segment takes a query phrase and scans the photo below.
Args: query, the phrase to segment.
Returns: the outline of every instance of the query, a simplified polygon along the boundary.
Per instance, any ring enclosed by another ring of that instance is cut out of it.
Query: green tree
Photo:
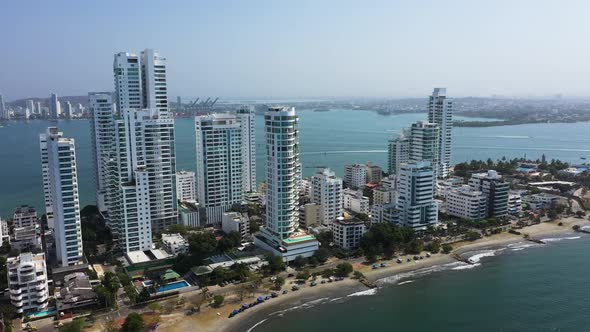
[[[59,328],[59,332],[81,332],[84,326],[84,319],[82,318],[77,318],[72,321],[72,322],[64,324],[63,326]]]
[[[294,259],[292,263],[295,267],[300,268],[304,267],[307,263],[307,259],[300,255]]]
[[[425,247],[426,250],[432,253],[436,253],[440,252],[441,248],[441,241],[438,239],[436,239],[432,241],[427,245]]]
[[[154,313],[160,310],[161,309],[161,305],[157,302],[152,302],[148,304],[148,308]]]
[[[442,249],[445,254],[449,254],[453,249],[453,247],[449,244],[444,244],[442,247]]]
[[[274,281],[273,283],[275,291],[276,290],[280,290],[285,283],[285,278],[281,277],[282,276],[277,276]]]
[[[283,260],[280,256],[268,255],[266,257],[268,263],[264,268],[271,274],[275,274],[278,272],[285,270],[285,264]]]
[[[144,322],[142,316],[137,313],[130,313],[125,320],[122,326],[121,331],[122,332],[139,332],[143,329],[144,325]]]
[[[224,296],[220,295],[215,295],[213,299],[213,307],[218,308],[222,306],[224,301]]]
[[[219,241],[217,245],[217,249],[221,252],[227,251],[233,248],[236,248],[240,246],[241,242],[241,234],[235,231],[233,231],[226,235]]]
[[[481,234],[479,232],[475,231],[471,231],[465,234],[465,239],[469,241],[474,241],[481,238]]]
[[[12,324],[12,320],[14,317],[16,313],[15,307],[10,304],[6,303],[0,305],[0,313],[4,322],[4,331],[6,331],[11,332],[13,329]]]
[[[324,247],[320,247],[314,254],[313,257],[314,257],[321,263],[325,263],[328,259],[330,256],[330,250]]]
[[[406,251],[410,254],[414,254],[416,255],[421,253],[424,249],[424,245],[423,241],[418,239],[415,239],[410,242],[407,245]]]
[[[260,228],[258,222],[254,219],[253,218],[249,220],[249,225],[250,233],[253,234],[259,232]]]
[[[173,224],[167,227],[167,233],[178,233],[182,235],[186,235],[188,232],[188,227],[185,226],[180,224]]]
[[[353,272],[353,268],[351,264],[347,262],[343,262],[345,263],[341,263],[336,266],[335,273],[336,275],[342,277],[346,277],[351,273]]]

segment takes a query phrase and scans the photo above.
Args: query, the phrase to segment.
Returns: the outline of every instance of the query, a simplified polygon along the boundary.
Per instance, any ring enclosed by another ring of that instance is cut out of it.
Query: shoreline
[[[193,316],[185,316],[183,312],[164,316],[157,331],[185,331],[198,327],[200,331],[248,331],[256,325],[285,310],[293,310],[330,299],[345,297],[357,292],[367,291],[369,288],[356,279],[347,278],[342,281],[318,285],[310,288],[309,283],[305,285],[298,291],[291,291],[287,294],[279,296],[253,308],[230,319],[226,316],[241,304],[236,299],[228,298],[225,305],[220,308],[207,308]],[[386,267],[372,269],[371,265],[353,264],[354,270],[362,272],[369,283],[375,283],[382,279],[394,277],[403,274],[423,270],[456,262],[459,262],[449,255],[440,253],[418,261],[406,262],[403,255],[404,262],[398,265],[395,259],[378,261],[387,263]],[[584,233],[577,233],[572,229],[572,225],[589,226],[589,220],[570,217],[562,219],[525,227],[519,231],[523,234],[529,234],[530,238],[538,240],[550,237],[562,237],[573,234],[582,236]],[[452,252],[461,256],[467,253],[484,250],[499,249],[515,243],[524,243],[528,241],[521,235],[502,233],[471,242],[465,241],[454,243]],[[263,292],[247,298],[243,302],[250,302],[258,296],[269,292]],[[284,288],[290,288],[289,279]],[[563,226],[558,226],[558,222],[563,222]]]

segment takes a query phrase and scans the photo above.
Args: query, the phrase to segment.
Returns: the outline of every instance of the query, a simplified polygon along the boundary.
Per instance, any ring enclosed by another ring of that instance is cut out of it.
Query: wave
[[[251,328],[246,331],[249,332],[250,332],[254,330],[254,328],[255,328],[261,324],[268,320],[269,319],[265,319],[261,321],[252,326]]]
[[[507,246],[509,250],[514,251],[520,251],[529,248],[534,247],[538,247],[542,246],[541,244],[531,243],[524,243],[520,242],[518,243],[510,244]]]
[[[566,237],[552,238],[541,239],[541,241],[546,242],[558,242],[564,240],[572,240],[579,239],[582,237],[580,236],[574,236],[570,237]]]
[[[469,261],[475,265],[475,264],[480,262],[481,258],[486,257],[492,257],[496,255],[496,253],[504,250],[504,248],[500,249],[494,250],[491,250],[482,252],[474,255],[468,258]]]
[[[376,295],[377,293],[377,288],[374,288],[363,291],[360,291],[355,293],[349,294],[348,297],[361,296],[367,296]]]
[[[269,316],[273,316],[276,315],[281,316],[285,313],[296,310],[300,309],[304,309],[311,308],[318,304],[320,304],[325,301],[330,299],[328,298],[320,298],[308,302],[282,310],[270,313]]]
[[[406,284],[413,283],[416,281],[414,280],[407,280],[409,281],[400,282],[398,285],[398,286]]]
[[[481,265],[481,263],[470,264],[464,263],[464,265],[462,265],[452,268],[452,270],[460,270],[471,269]]]

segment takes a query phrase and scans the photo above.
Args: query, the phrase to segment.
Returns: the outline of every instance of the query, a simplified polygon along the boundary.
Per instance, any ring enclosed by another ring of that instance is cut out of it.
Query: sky
[[[362,1],[330,0],[264,1],[253,0],[233,1],[131,1],[0,1],[0,92],[9,100],[30,97],[46,97],[53,91],[59,95],[84,95],[91,91],[113,91],[112,61],[114,53],[155,48],[167,59],[169,96],[208,96],[256,98],[403,97],[424,97],[435,87],[446,87],[450,96],[548,96],[560,93],[566,96],[590,97],[590,24],[588,20],[590,0],[500,0],[488,1],[466,0]]]

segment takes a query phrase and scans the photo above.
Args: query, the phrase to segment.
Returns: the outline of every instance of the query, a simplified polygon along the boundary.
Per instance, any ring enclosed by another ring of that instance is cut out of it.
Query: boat
[[[317,109],[312,110],[315,112],[329,112],[330,110],[331,109],[323,108],[319,108]]]

